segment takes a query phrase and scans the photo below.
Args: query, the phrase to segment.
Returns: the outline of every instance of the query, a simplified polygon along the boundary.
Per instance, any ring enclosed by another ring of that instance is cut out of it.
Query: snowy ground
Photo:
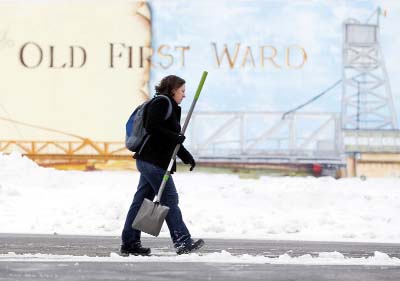
[[[357,179],[349,179],[284,177],[262,177],[258,179],[241,179],[236,175],[190,172],[174,174],[174,179],[180,195],[180,205],[187,225],[194,237],[315,240],[337,241],[400,242],[400,179],[394,178],[361,180]],[[139,174],[134,172],[93,172],[61,171],[37,166],[34,162],[16,153],[9,155],[0,155],[0,233],[47,233],[105,235],[120,235],[125,217],[137,185]],[[164,224],[161,236],[168,237],[168,231]]]

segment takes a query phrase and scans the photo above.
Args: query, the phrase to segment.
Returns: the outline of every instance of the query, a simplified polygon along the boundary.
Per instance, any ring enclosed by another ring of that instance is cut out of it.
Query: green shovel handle
[[[205,81],[208,74],[208,72],[207,71],[203,71],[203,73],[199,84],[195,95],[194,99],[197,101],[199,97]]]

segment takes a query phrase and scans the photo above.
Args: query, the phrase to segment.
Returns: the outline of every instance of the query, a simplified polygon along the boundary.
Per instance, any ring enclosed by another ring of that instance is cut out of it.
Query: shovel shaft
[[[176,157],[181,145],[182,144],[177,144],[174,150],[168,167],[166,173],[165,173],[157,195],[154,200],[154,202],[160,202],[165,186],[170,176],[171,171]],[[185,121],[184,125],[181,131],[181,134],[185,134],[187,127],[193,112],[196,104],[199,97],[208,73],[207,71],[204,71],[197,89],[195,96],[193,100]]]
[[[190,120],[196,104],[199,97],[204,84],[206,78],[208,73],[207,71],[204,71],[201,78],[200,82],[196,91],[196,93],[186,118],[185,121],[184,125],[181,131],[181,134],[185,134],[188,124]],[[174,157],[176,154],[171,157],[174,158]],[[179,149],[175,151],[177,152]],[[178,143],[177,147],[179,145]]]

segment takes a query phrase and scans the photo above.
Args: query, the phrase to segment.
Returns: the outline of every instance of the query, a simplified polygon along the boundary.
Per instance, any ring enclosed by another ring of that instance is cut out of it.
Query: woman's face
[[[185,97],[185,84],[183,84],[183,85],[176,89],[172,90],[173,96],[173,98],[177,104],[180,104]]]

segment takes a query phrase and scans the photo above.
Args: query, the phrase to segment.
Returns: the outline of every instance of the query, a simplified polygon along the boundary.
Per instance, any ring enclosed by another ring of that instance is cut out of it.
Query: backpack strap
[[[154,98],[156,98],[161,97],[165,99],[167,99],[168,103],[168,108],[167,113],[164,119],[164,121],[166,120],[171,116],[172,112],[172,105],[170,100],[167,96],[163,95],[159,95]]]

